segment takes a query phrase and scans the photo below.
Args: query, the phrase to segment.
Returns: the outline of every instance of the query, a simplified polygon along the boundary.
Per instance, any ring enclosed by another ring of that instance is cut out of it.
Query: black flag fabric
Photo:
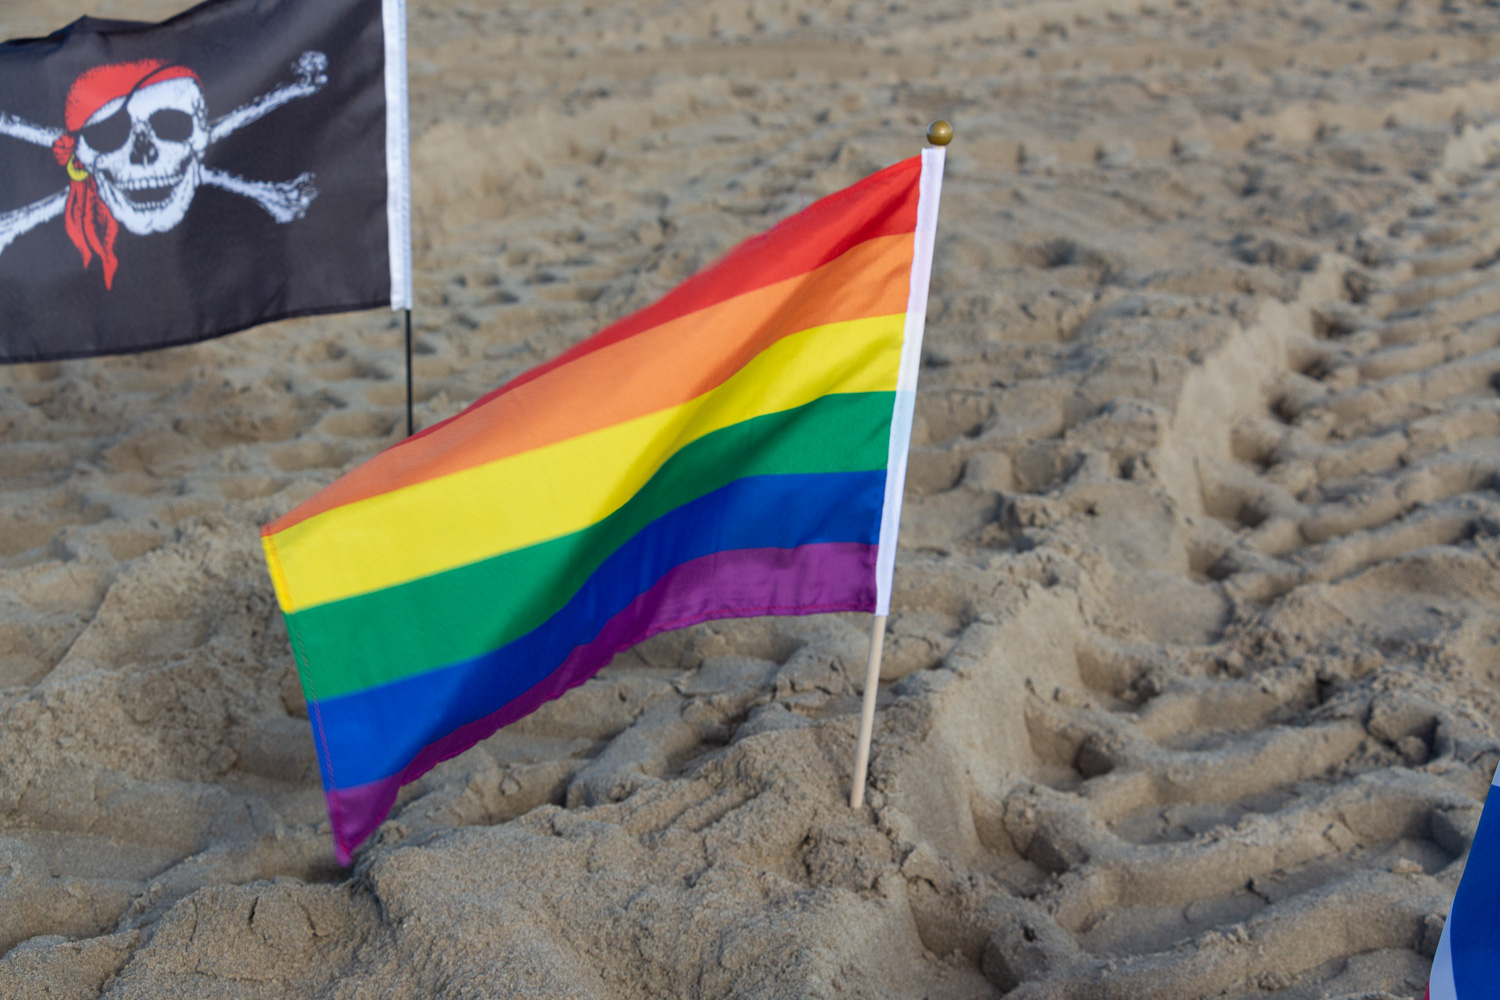
[[[0,43],[0,364],[137,351],[197,341],[289,316],[411,304],[410,216],[404,0],[209,0],[161,24],[83,18],[48,37]]]

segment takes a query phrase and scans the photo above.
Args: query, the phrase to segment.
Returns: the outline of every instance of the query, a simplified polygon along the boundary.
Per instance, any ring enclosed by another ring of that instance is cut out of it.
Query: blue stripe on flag
[[[348,788],[385,778],[400,771],[423,747],[463,725],[493,713],[547,677],[577,646],[591,641],[605,624],[676,565],[716,552],[758,548],[786,548],[828,542],[877,543],[886,471],[777,475],[744,478],[670,512],[649,525],[606,560],[563,609],[533,631],[490,653],[374,688],[317,702],[317,709],[339,781],[333,784],[318,746],[325,788]]]

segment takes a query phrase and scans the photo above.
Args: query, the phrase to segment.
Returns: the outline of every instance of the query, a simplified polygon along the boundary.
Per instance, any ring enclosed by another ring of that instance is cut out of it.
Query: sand
[[[427,424],[660,294],[747,235],[916,149],[931,117],[955,121],[868,806],[847,807],[868,619],[857,615],[718,623],[658,638],[619,658],[596,679],[413,784],[350,871],[334,865],[304,704],[256,537],[259,526],[397,438],[403,429],[400,328],[385,312],[285,323],[185,349],[0,370],[0,996],[24,998],[588,997],[1195,998],[1418,998],[1500,750],[1500,126],[1500,10],[1482,3],[1057,0],[1040,4],[658,1],[631,7],[411,0],[419,424]],[[38,34],[80,13],[165,17],[180,5],[162,0],[6,0],[0,35]]]

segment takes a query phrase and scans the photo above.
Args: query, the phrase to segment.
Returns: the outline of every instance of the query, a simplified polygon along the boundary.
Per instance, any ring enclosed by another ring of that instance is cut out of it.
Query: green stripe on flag
[[[634,497],[608,517],[581,531],[405,584],[310,608],[287,617],[308,696],[326,699],[404,678],[487,653],[529,632],[558,612],[610,555],[658,517],[744,477],[765,475],[873,471],[886,467],[893,392],[830,395],[793,409],[753,418],[698,439],[674,454]],[[397,630],[369,628],[369,623],[405,620],[409,627]]]

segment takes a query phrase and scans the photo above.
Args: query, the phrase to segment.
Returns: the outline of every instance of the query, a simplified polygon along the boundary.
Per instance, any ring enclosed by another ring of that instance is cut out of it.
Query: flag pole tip
[[[935,146],[946,146],[951,142],[954,133],[952,125],[947,120],[939,119],[932,122],[928,127],[926,135],[928,142]]]

